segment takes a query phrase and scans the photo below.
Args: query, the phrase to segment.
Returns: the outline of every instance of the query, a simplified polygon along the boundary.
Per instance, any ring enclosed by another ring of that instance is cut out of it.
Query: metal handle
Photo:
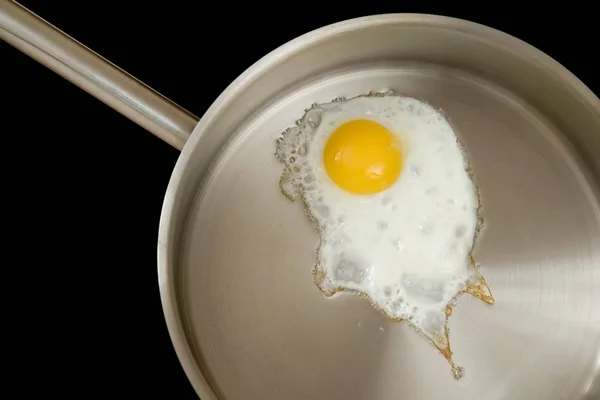
[[[198,121],[198,118],[141,82],[19,4],[13,1],[0,0],[0,38],[81,88],[174,147],[181,150]]]

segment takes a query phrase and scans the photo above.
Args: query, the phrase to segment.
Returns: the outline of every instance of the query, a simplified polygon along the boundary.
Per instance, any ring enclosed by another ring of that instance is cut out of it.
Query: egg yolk
[[[382,125],[370,120],[352,120],[338,127],[329,138],[324,148],[324,166],[329,176],[339,187],[353,194],[372,194],[380,192],[388,188],[397,180],[402,168],[402,155],[400,146],[394,135]]]

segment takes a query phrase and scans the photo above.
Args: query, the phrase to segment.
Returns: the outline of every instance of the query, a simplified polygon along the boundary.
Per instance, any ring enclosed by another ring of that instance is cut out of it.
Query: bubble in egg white
[[[464,290],[469,279],[470,254],[478,227],[479,198],[469,173],[464,151],[452,127],[438,110],[419,100],[386,92],[351,98],[339,98],[327,104],[314,105],[295,126],[285,131],[277,143],[276,154],[285,165],[280,184],[283,193],[292,200],[299,196],[303,199],[308,213],[319,229],[321,234],[314,281],[324,293],[330,295],[342,290],[357,292],[368,297],[372,304],[392,320],[407,320],[441,349],[446,345],[446,308],[460,291]],[[378,122],[392,132],[402,144],[404,167],[398,180],[387,190],[373,195],[355,195],[340,189],[328,176],[323,164],[323,150],[328,138],[338,126],[351,120],[366,118]]]

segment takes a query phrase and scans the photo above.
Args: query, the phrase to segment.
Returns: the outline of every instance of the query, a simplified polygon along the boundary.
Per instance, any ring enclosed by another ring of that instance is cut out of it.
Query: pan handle
[[[152,89],[19,4],[13,1],[0,0],[0,38],[81,88],[177,149],[181,150],[198,121],[197,117]]]

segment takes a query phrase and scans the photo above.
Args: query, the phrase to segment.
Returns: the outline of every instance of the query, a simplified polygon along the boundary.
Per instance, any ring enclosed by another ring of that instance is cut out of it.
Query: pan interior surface
[[[590,155],[599,150],[600,118],[598,99],[563,70],[522,42],[475,24],[445,18],[417,16],[382,16],[347,22],[296,41],[255,74],[243,77],[230,89],[231,101],[223,96],[196,130],[174,174],[182,188],[171,189],[167,207],[175,211],[169,224],[169,269],[162,265],[161,288],[168,322],[175,346],[192,383],[203,399],[357,399],[593,399],[600,395],[600,203],[598,192],[598,163]],[[455,380],[445,359],[432,345],[404,322],[390,322],[363,299],[349,293],[326,299],[311,279],[320,235],[307,219],[301,202],[292,203],[280,192],[279,181],[283,167],[274,156],[275,140],[313,104],[385,89],[426,101],[446,115],[465,146],[481,197],[484,226],[473,253],[497,301],[492,307],[466,295],[460,298],[449,324],[454,361],[466,369],[463,380]],[[511,73],[511,67],[521,72],[521,77]]]

